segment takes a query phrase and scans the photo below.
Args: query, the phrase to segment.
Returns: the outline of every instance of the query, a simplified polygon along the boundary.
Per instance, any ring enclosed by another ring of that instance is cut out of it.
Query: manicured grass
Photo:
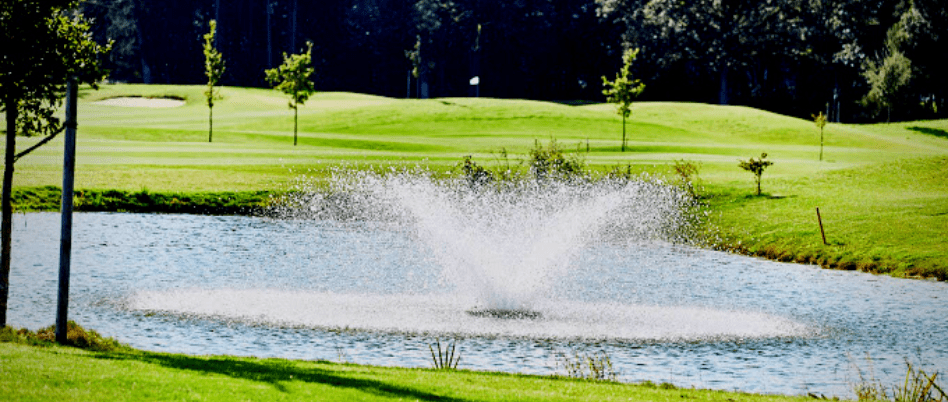
[[[575,106],[546,102],[468,98],[409,100],[345,93],[318,93],[300,111],[300,146],[292,147],[292,114],[282,93],[264,89],[223,88],[223,99],[215,105],[214,143],[207,143],[207,111],[200,86],[106,85],[100,91],[83,90],[80,103],[77,189],[170,195],[218,192],[254,194],[258,191],[286,191],[299,176],[326,177],[331,166],[423,165],[437,171],[452,172],[465,154],[489,169],[501,165],[500,151],[505,149],[515,167],[537,140],[545,142],[554,137],[566,150],[582,152],[591,170],[627,169],[670,177],[674,160],[686,159],[700,164],[699,184],[713,212],[711,222],[725,244],[737,250],[778,259],[817,263],[830,267],[948,278],[948,248],[941,239],[948,238],[948,159],[948,120],[871,125],[827,124],[823,162],[819,161],[819,131],[812,122],[744,107],[681,103],[635,103],[629,126],[631,152],[619,152],[621,121],[610,104]],[[60,184],[62,157],[60,140],[19,161],[14,185],[23,190]],[[130,108],[96,105],[95,100],[124,95],[177,97],[188,100],[184,107],[164,109]],[[753,176],[737,167],[737,160],[757,156],[763,151],[776,163],[763,174],[763,189],[768,197],[755,197]],[[814,208],[821,207],[830,246],[821,244]],[[37,140],[20,138],[20,148]]]
[[[440,401],[681,401],[804,401],[806,397],[771,396],[719,391],[684,389],[534,376],[465,371],[376,367],[334,363],[216,356],[193,356],[126,350],[107,352],[90,352],[73,348],[54,346],[40,347],[0,342],[0,399],[14,401],[95,400],[99,401],[176,400],[226,401],[245,400],[294,400],[347,401],[373,400]]]
[[[947,281],[948,240],[948,156],[917,159],[908,159],[829,172],[811,177],[773,179],[765,183],[765,195],[757,197],[733,188],[719,185],[710,186],[710,204],[715,212],[714,222],[729,244],[744,252],[779,260],[812,263],[839,269],[857,269],[902,276],[933,277]],[[828,245],[823,244],[816,212],[819,206]]]

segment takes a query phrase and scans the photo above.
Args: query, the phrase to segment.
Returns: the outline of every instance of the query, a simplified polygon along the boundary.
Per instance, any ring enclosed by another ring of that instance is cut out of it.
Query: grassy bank
[[[713,220],[725,243],[738,251],[777,260],[816,264],[829,268],[875,272],[897,276],[928,277],[948,280],[948,246],[945,241],[948,236],[948,157],[908,159],[834,171],[812,177],[775,179],[765,183],[765,193],[759,197],[726,186],[709,185],[710,204],[715,214]],[[827,244],[823,243],[816,208],[820,209]]]
[[[280,193],[269,191],[196,192],[154,192],[144,189],[138,191],[120,190],[89,190],[75,190],[74,203],[74,211],[97,212],[182,213],[224,215],[250,215],[262,213]],[[45,211],[58,211],[61,206],[61,188],[54,186],[15,188],[12,195],[15,211],[20,212]]]
[[[127,349],[105,352],[91,352],[69,347],[51,346],[40,347],[0,342],[0,399],[15,401],[106,400],[112,401],[165,400],[232,401],[237,400],[327,400],[350,401],[357,400],[386,401],[390,400],[425,401],[625,401],[629,400],[646,401],[802,401],[808,398],[660,387],[651,384],[637,385],[561,378],[452,370],[390,368],[319,362],[213,356],[194,356],[148,352]]]
[[[523,169],[522,158],[536,142],[555,137],[569,152],[580,152],[592,170],[620,168],[671,176],[673,161],[684,159],[700,164],[699,183],[713,212],[712,221],[724,243],[739,251],[776,259],[814,263],[835,268],[868,270],[902,276],[948,277],[948,249],[940,239],[948,238],[948,120],[872,125],[831,124],[826,127],[825,160],[819,161],[819,131],[812,122],[743,107],[679,103],[637,103],[628,126],[631,152],[619,152],[621,121],[610,105],[572,106],[545,102],[487,99],[404,100],[345,93],[317,93],[300,111],[300,146],[292,147],[292,115],[283,96],[272,90],[223,88],[224,97],[215,108],[214,143],[207,143],[207,113],[200,86],[108,85],[97,91],[83,90],[80,103],[77,187],[87,193],[114,194],[113,201],[93,204],[110,210],[148,211],[117,199],[151,198],[151,205],[173,205],[174,199],[199,206],[219,198],[235,200],[203,211],[229,213],[246,200],[252,207],[264,202],[264,191],[284,192],[301,176],[326,177],[331,166],[423,165],[437,171],[452,171],[465,154],[491,169],[508,165]],[[18,162],[15,183],[23,192],[60,184],[62,143],[56,141]],[[125,95],[185,98],[186,106],[164,109],[131,108],[97,105],[96,100]],[[737,160],[756,156],[765,151],[776,164],[764,172],[763,189],[767,196],[755,197],[752,175],[737,168]],[[821,207],[829,245],[822,244],[814,208]],[[185,212],[183,208],[155,207],[154,211]],[[23,138],[20,148],[37,141]]]

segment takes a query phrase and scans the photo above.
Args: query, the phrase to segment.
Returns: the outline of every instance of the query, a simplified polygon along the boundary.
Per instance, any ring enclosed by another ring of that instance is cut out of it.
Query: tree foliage
[[[215,91],[215,87],[222,77],[225,71],[225,65],[222,54],[216,48],[214,43],[216,35],[216,29],[217,25],[215,20],[209,21],[209,32],[204,35],[205,74],[208,78],[207,89],[204,94],[209,108],[209,142],[212,142],[213,132],[213,112],[214,100],[219,98],[219,91]]]
[[[767,157],[767,153],[762,153],[759,159],[755,159],[752,157],[745,161],[739,160],[739,167],[754,174],[756,179],[757,191],[757,196],[761,195],[761,180],[762,174],[766,168],[774,164],[772,161],[765,160]]]
[[[0,39],[2,43],[0,63],[0,109],[8,113],[12,110],[17,111],[16,132],[26,136],[51,134],[61,130],[61,121],[54,113],[61,105],[68,76],[76,76],[80,82],[94,85],[107,75],[101,67],[101,57],[110,51],[111,45],[100,45],[91,39],[90,22],[81,15],[71,11],[78,3],[74,1],[64,1],[13,0],[0,3]]]
[[[166,0],[159,3],[136,0],[87,0],[82,6],[101,23],[95,30],[98,39],[112,38],[118,41],[109,66],[115,69],[112,80],[178,84],[205,84],[200,47],[210,19],[218,21],[216,48],[228,56],[228,70],[221,85],[267,86],[262,70],[276,66],[267,64],[270,55],[305,52],[304,40],[313,41],[312,65],[321,73],[312,80],[319,89],[361,92],[394,97],[419,96],[423,81],[430,97],[473,96],[470,77],[480,76],[480,93],[488,97],[603,101],[599,77],[618,71],[623,48],[640,47],[635,74],[650,86],[640,100],[711,102],[745,105],[808,119],[812,105],[832,104],[826,113],[829,122],[886,120],[885,109],[860,102],[871,88],[862,73],[865,60],[884,53],[887,30],[903,20],[904,39],[898,50],[912,62],[913,79],[901,89],[891,119],[945,118],[948,114],[948,74],[942,74],[942,57],[948,36],[948,3],[943,0],[694,0],[553,0],[527,1],[439,0],[324,0],[317,2],[258,0],[209,1]]]
[[[886,111],[886,120],[891,122],[891,112],[902,92],[910,83],[913,73],[912,63],[901,50],[902,45],[912,39],[905,27],[913,16],[913,9],[909,9],[903,15],[900,21],[890,28],[887,32],[884,49],[874,58],[864,61],[862,74],[869,86],[869,91],[862,99],[863,104],[874,109],[877,114],[882,111]]]
[[[792,40],[796,17],[788,1],[710,0],[680,1],[676,0],[649,0],[637,11],[642,28],[648,32],[636,36],[643,39],[649,39],[649,44],[653,46],[664,42],[660,64],[670,66],[680,61],[698,63],[706,72],[716,75],[719,86],[718,99],[719,104],[730,104],[730,79],[735,70],[747,68],[768,55],[764,51],[772,49],[786,55],[794,55],[797,42]]]
[[[639,79],[632,78],[631,68],[640,50],[639,49],[627,49],[623,55],[623,66],[613,81],[609,81],[605,76],[602,77],[603,87],[603,94],[606,95],[608,102],[616,104],[617,113],[622,116],[622,138],[621,151],[624,152],[627,144],[626,131],[626,119],[631,115],[631,105],[634,99],[640,95],[644,90],[645,86]]]
[[[2,225],[0,229],[0,327],[5,326],[9,280],[12,228],[11,223],[12,213],[11,196],[15,161],[46,143],[63,129],[63,123],[56,115],[65,95],[67,80],[74,76],[81,83],[94,85],[106,76],[101,60],[110,50],[112,44],[100,45],[92,39],[90,22],[73,10],[79,5],[77,1],[57,0],[12,0],[0,2],[0,104],[0,108],[6,115],[6,140],[2,200]],[[45,139],[23,151],[16,153],[16,134],[30,135],[46,135]]]
[[[307,52],[299,54],[288,55],[284,53],[284,61],[282,65],[265,71],[267,81],[277,89],[290,96],[289,108],[294,109],[294,146],[297,145],[298,117],[298,106],[304,104],[315,90],[311,77],[315,70],[312,64],[312,42],[307,42]]]

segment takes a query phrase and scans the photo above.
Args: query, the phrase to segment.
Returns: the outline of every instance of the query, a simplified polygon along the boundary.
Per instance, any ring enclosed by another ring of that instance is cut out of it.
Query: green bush
[[[585,162],[578,152],[567,157],[563,150],[558,144],[555,139],[551,139],[547,146],[543,146],[539,140],[535,140],[535,145],[529,154],[530,170],[538,181],[549,179],[569,179],[581,176],[584,172]]]

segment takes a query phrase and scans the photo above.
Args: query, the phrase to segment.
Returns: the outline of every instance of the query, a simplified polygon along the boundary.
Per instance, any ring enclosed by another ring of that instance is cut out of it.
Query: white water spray
[[[317,218],[383,220],[389,221],[418,240],[443,269],[444,280],[453,285],[474,311],[532,311],[537,303],[547,297],[552,286],[563,277],[576,255],[593,242],[602,241],[638,242],[649,241],[681,242],[693,221],[690,208],[691,198],[678,188],[653,181],[618,180],[582,181],[528,181],[508,182],[487,186],[473,186],[463,180],[437,180],[424,173],[397,173],[383,174],[337,171],[328,192],[317,194],[302,192],[291,212],[298,215],[302,211]]]

